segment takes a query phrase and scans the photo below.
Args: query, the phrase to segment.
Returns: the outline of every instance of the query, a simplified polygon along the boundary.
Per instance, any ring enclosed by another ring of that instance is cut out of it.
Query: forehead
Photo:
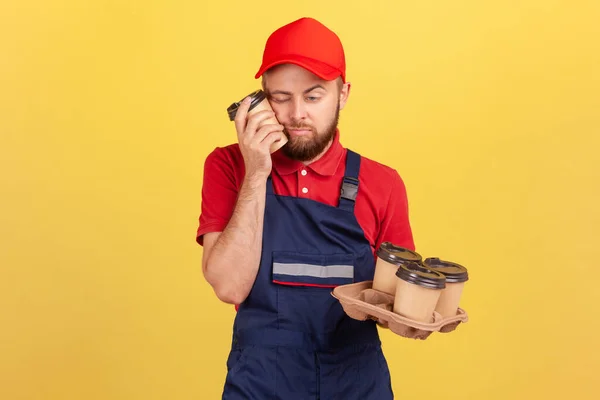
[[[269,69],[263,76],[263,85],[267,88],[272,90],[285,88],[289,90],[297,89],[302,90],[307,87],[319,84],[327,88],[331,83],[320,78],[311,72],[299,66],[292,64],[282,64]]]

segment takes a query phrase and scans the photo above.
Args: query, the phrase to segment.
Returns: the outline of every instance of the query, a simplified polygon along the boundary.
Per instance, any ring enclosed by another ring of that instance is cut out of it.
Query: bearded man
[[[241,101],[235,117],[237,143],[214,149],[205,161],[201,211],[196,239],[203,248],[203,274],[219,299],[237,307],[222,399],[393,399],[388,367],[374,321],[357,321],[347,316],[330,291],[337,286],[373,279],[377,248],[385,241],[414,251],[405,186],[397,171],[343,147],[340,141],[339,115],[348,101],[351,84],[347,81],[344,50],[339,37],[323,24],[313,18],[301,18],[279,28],[270,35],[265,45],[262,64],[254,78],[262,78],[262,87],[271,108],[248,115],[250,98]],[[272,154],[270,148],[284,136],[288,141]],[[275,116],[277,123],[260,124]]]

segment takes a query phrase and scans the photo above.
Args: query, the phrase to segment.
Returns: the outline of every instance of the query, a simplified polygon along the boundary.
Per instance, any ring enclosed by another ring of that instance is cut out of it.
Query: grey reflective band
[[[324,266],[296,263],[273,263],[273,273],[276,274],[294,276],[308,276],[318,278],[353,278],[354,274],[354,266],[350,265],[332,265]]]

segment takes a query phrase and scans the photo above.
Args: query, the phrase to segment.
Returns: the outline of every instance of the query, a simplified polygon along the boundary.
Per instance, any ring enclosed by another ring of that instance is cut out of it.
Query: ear
[[[350,82],[347,82],[342,85],[339,96],[340,110],[343,109],[347,101],[350,94],[351,84]]]

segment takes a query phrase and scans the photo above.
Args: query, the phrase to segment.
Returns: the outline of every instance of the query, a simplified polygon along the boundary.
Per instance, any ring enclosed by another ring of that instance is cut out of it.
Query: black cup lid
[[[377,256],[382,259],[393,264],[399,265],[406,262],[413,262],[420,263],[422,259],[421,255],[415,252],[405,248],[401,247],[395,245],[390,242],[383,242],[380,246],[377,252]]]
[[[228,114],[230,121],[234,120],[238,109],[242,102],[246,97],[251,97],[251,103],[248,111],[252,110],[255,107],[263,100],[266,98],[265,92],[259,89],[251,93],[240,100],[240,101],[232,103],[227,109]]]
[[[445,287],[446,279],[444,275],[440,273],[413,262],[408,262],[399,266],[396,276],[405,281],[420,286],[433,289],[444,289]]]
[[[468,273],[467,269],[463,266],[449,261],[442,260],[436,257],[431,257],[426,259],[423,263],[427,268],[437,271],[441,273],[445,276],[448,283],[453,283],[466,282],[468,279]]]

